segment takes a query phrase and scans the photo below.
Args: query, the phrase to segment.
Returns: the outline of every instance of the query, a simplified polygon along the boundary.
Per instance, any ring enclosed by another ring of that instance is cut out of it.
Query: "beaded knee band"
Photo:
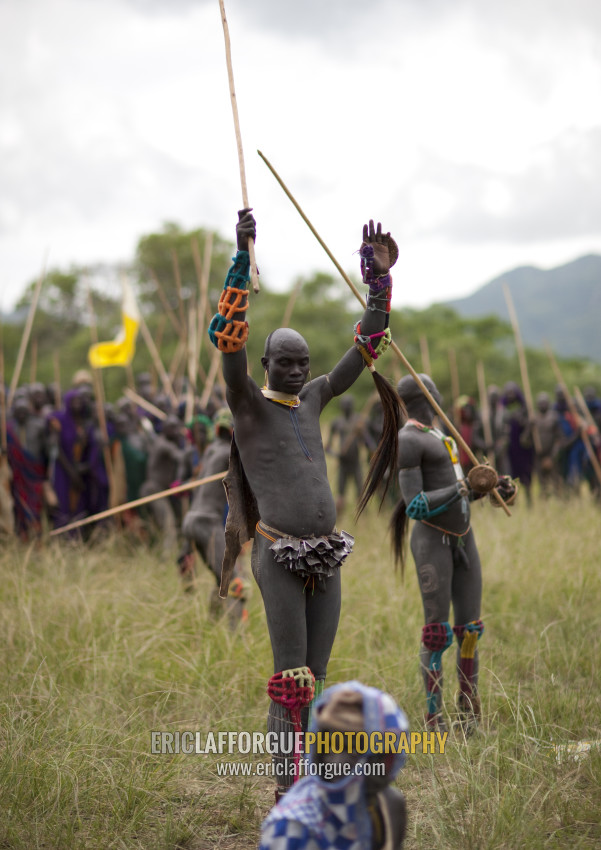
[[[422,630],[422,642],[426,648],[433,652],[443,652],[451,645],[453,638],[453,631],[449,623],[445,621],[444,622],[425,624]]]
[[[453,630],[458,640],[460,647],[460,658],[474,658],[475,653],[478,641],[483,633],[484,629],[484,625],[481,619],[462,625],[454,626]]]
[[[296,732],[302,732],[300,713],[301,709],[309,705],[314,696],[315,688],[315,679],[310,669],[306,666],[282,671],[275,674],[269,679],[267,690],[269,697],[275,702],[280,704],[288,710]]]

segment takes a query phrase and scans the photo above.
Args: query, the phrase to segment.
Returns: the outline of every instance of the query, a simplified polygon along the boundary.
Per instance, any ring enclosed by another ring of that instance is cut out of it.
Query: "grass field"
[[[0,848],[139,848],[147,850],[162,848],[248,848],[256,845],[261,822],[273,800],[273,779],[218,776],[218,765],[227,755],[151,755],[150,730],[265,730],[267,678],[271,675],[271,654],[260,596],[255,586],[245,630],[232,634],[223,620],[215,624],[207,615],[211,577],[202,570],[196,594],[183,595],[173,563],[163,563],[155,552],[114,536],[87,549],[55,542],[42,550],[5,544],[0,557]],[[487,629],[480,644],[483,733],[466,742],[449,742],[445,754],[411,756],[397,783],[407,796],[410,821],[406,848],[601,848],[601,751],[559,763],[552,745],[601,738],[601,636],[600,509],[584,494],[570,503],[517,504],[511,519],[488,506],[476,505],[472,517],[484,568],[483,620]],[[385,517],[370,508],[356,528],[350,519],[339,524],[356,534],[356,550],[343,569],[343,614],[329,669],[329,684],[354,677],[390,692],[406,711],[413,729],[420,729],[424,705],[417,662],[422,611],[411,559],[403,582],[392,566]],[[445,660],[447,698],[450,709],[455,689],[450,654]]]

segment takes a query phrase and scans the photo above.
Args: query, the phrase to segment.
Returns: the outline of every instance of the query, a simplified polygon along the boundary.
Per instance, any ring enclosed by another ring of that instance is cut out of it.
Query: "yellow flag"
[[[125,366],[130,364],[135,353],[135,344],[140,322],[140,315],[133,291],[128,280],[124,277],[122,281],[123,289],[122,314],[122,328],[114,341],[98,343],[90,347],[88,354],[89,363],[94,368],[104,368],[110,366]]]

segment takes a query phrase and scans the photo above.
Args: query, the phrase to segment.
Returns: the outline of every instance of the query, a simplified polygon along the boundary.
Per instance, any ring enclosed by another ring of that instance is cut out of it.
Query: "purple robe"
[[[70,464],[77,469],[81,463],[87,463],[90,443],[90,425],[77,421],[71,412],[73,401],[79,394],[78,390],[70,390],[64,394],[64,408],[51,414],[48,418],[50,430],[57,434],[57,441],[61,452]],[[67,471],[58,456],[51,467],[51,482],[57,497],[58,505],[54,513],[53,522],[55,528],[61,527],[86,516],[85,503],[85,487],[78,489],[73,483]]]

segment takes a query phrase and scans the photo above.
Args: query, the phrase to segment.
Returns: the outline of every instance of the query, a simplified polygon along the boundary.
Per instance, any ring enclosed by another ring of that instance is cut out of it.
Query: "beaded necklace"
[[[313,459],[304,441],[301,433],[296,410],[300,405],[300,398],[298,395],[285,393],[273,390],[265,386],[261,390],[264,397],[269,400],[289,408],[290,413],[290,417],[295,434],[303,452],[308,460],[312,461]]]

